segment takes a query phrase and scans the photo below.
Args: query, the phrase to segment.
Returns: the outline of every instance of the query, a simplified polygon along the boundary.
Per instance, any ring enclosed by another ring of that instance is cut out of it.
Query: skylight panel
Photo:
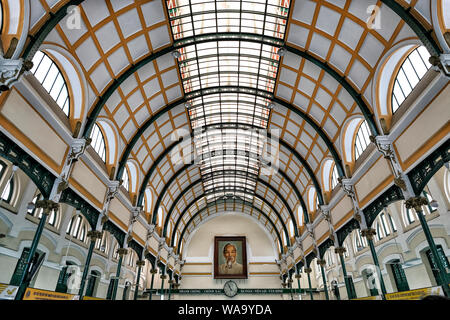
[[[267,126],[270,112],[269,105],[273,96],[280,58],[277,52],[283,42],[289,10],[289,1],[279,0],[217,0],[213,1],[197,0],[169,0],[167,4],[175,45],[180,54],[178,60],[185,96],[189,102],[188,113],[195,138],[194,143],[204,187],[208,201],[216,200],[228,193],[252,202],[261,165],[261,156],[264,150]],[[265,45],[261,41],[263,36],[273,37],[265,39]]]

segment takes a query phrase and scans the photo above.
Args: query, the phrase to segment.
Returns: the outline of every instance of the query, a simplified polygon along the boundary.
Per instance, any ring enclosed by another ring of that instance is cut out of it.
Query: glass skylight
[[[213,1],[197,0],[169,0],[167,4],[175,45],[179,54],[178,62],[184,89],[191,126],[194,132],[197,160],[201,171],[204,190],[208,202],[224,198],[239,198],[252,202],[262,162],[261,157],[264,150],[271,103],[278,71],[280,56],[276,53],[283,44],[289,8],[289,1],[277,0],[228,1],[218,0]]]

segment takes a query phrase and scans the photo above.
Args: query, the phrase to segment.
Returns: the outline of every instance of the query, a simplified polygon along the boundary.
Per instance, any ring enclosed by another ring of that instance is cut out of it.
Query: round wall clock
[[[238,292],[238,288],[237,284],[233,281],[230,280],[226,282],[223,289],[226,296],[230,297],[234,297]]]

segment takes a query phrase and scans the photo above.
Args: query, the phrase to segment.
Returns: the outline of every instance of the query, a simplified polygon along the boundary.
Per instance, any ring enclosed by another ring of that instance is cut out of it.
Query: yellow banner
[[[44,290],[31,288],[27,288],[24,296],[23,300],[79,300],[79,296],[78,295],[62,293]]]
[[[1,284],[0,282],[0,300],[14,300],[17,293],[18,286],[13,286],[6,284]]]
[[[386,300],[420,300],[424,297],[430,295],[444,295],[440,286],[436,286],[438,287],[432,287],[413,290],[388,294],[386,294]]]
[[[381,296],[371,296],[367,297],[359,298],[351,299],[352,300],[382,300]]]
[[[93,297],[85,296],[83,296],[82,300],[105,300],[105,299]]]

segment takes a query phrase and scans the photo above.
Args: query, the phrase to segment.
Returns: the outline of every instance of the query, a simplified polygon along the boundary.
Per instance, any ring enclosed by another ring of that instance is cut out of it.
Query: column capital
[[[145,262],[146,264],[145,260],[138,260],[136,263],[136,264],[138,267],[142,267],[145,266]]]
[[[98,230],[92,230],[87,233],[87,237],[88,237],[92,240],[90,241],[94,241],[98,239],[101,239],[103,235],[103,232]]]
[[[32,69],[33,67],[33,62],[28,60],[19,59],[15,60],[11,59],[5,59],[0,57],[0,92],[6,91],[10,89],[19,79],[23,73]]]
[[[312,272],[312,269],[310,268],[304,268],[304,272],[308,274]]]
[[[58,203],[51,200],[38,200],[37,202],[36,200],[35,207],[38,208],[42,208],[43,210],[43,214],[48,214],[51,212],[49,211],[55,210],[55,211],[59,209],[59,205]]]
[[[339,254],[343,254],[347,251],[345,247],[336,247],[335,249],[335,253],[341,255]]]
[[[155,274],[159,271],[157,269],[153,268],[150,270],[151,275],[152,274]]]
[[[160,278],[163,280],[167,278],[167,275],[163,274],[162,275],[161,273]]]
[[[376,231],[375,230],[371,228],[369,228],[361,230],[361,235],[365,237],[369,240],[373,240],[373,236],[376,235]]]
[[[301,274],[295,274],[295,278],[298,279],[302,278],[301,277]]]
[[[127,244],[131,243],[133,239],[133,236],[130,234],[129,233],[126,240]]]
[[[324,266],[326,263],[327,262],[323,259],[317,259],[317,264],[321,266]]]
[[[428,203],[428,202],[427,198],[420,196],[416,197],[412,197],[405,201],[405,205],[407,209],[414,209],[417,211],[421,211],[423,205],[427,205]]]
[[[117,252],[121,257],[127,254],[128,253],[128,249],[126,248],[121,248],[117,249]]]

